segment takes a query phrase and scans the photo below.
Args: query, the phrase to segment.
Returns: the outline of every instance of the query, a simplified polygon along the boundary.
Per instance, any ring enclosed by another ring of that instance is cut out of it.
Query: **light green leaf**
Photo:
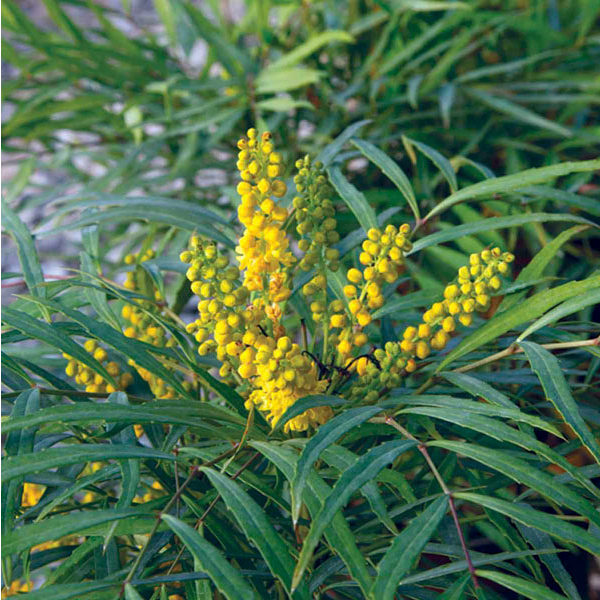
[[[483,570],[476,570],[477,576],[494,582],[517,593],[533,600],[567,600],[566,597],[559,594],[551,590],[545,585],[541,585],[525,579],[505,574],[497,571]]]
[[[338,155],[345,144],[362,128],[372,121],[368,119],[365,119],[352,124],[345,129],[329,144],[317,155],[317,160],[321,162],[326,166],[330,164]]]
[[[334,42],[350,43],[354,42],[353,36],[346,32],[341,30],[328,30],[314,36],[305,42],[297,46],[290,52],[284,55],[269,65],[268,70],[271,71],[287,68],[295,66],[304,59],[324,46]]]
[[[314,518],[301,550],[294,573],[293,588],[297,587],[302,578],[303,574],[325,528],[330,524],[333,517],[342,507],[346,505],[352,495],[366,483],[375,478],[382,469],[402,453],[416,446],[417,442],[412,440],[394,440],[375,447],[357,460],[355,464],[342,473],[331,493],[327,498],[318,514]]]
[[[320,71],[313,69],[297,67],[292,67],[288,68],[272,70],[271,68],[264,69],[255,80],[256,86],[256,92],[259,94],[268,94],[289,91],[312,84],[317,83],[324,74]]]
[[[414,215],[417,222],[420,220],[420,214],[413,188],[408,178],[396,162],[376,146],[365,140],[352,139],[352,144],[357,147],[362,154],[381,169],[382,172],[393,182],[404,197],[409,205]]]
[[[439,374],[451,383],[464,390],[476,397],[482,397],[489,402],[496,405],[511,409],[515,409],[515,404],[504,394],[498,391],[487,383],[477,378],[463,373],[451,372],[444,372]]]
[[[556,516],[536,510],[526,505],[512,503],[501,499],[469,492],[453,492],[455,499],[461,499],[499,512],[525,525],[544,531],[554,537],[567,542],[571,542],[593,554],[600,554],[600,539],[582,528],[574,525]]]
[[[377,219],[375,213],[363,194],[352,184],[348,181],[337,167],[330,167],[327,171],[332,185],[350,209],[365,232],[372,228],[378,228]]]
[[[516,340],[519,343],[534,332],[545,326],[557,321],[568,315],[575,313],[591,305],[600,304],[600,288],[596,290],[591,290],[581,296],[574,297],[562,303],[542,316],[525,330]]]
[[[547,350],[532,342],[521,342],[520,345],[524,351],[531,365],[532,369],[539,378],[547,398],[561,415],[564,420],[573,430],[598,463],[600,463],[600,447],[594,436],[587,426],[580,412],[576,402],[566,381],[559,362],[557,358]]]
[[[377,567],[378,574],[370,596],[373,600],[394,600],[397,588],[405,574],[409,571],[427,543],[435,532],[442,519],[446,513],[448,505],[448,496],[443,495],[432,503],[419,515],[396,537]]]
[[[536,294],[508,311],[495,315],[490,321],[467,337],[454,349],[450,352],[437,368],[436,372],[442,371],[448,364],[525,322],[532,320],[557,304],[569,298],[583,294],[590,290],[595,289],[600,285],[600,276],[593,276],[581,281],[572,281],[557,287]]]
[[[168,36],[170,44],[174,46],[177,42],[176,27],[174,7],[171,4],[170,0],[153,0],[155,9],[159,16],[164,26]]]
[[[294,563],[287,546],[281,537],[276,531],[262,509],[238,484],[227,477],[209,468],[203,469],[206,474],[223,499],[228,508],[235,517],[246,537],[253,542],[260,552],[272,573],[282,582],[289,594],[290,592]],[[309,598],[308,589],[304,583],[297,591],[297,598]]]
[[[276,112],[287,112],[294,109],[301,108],[306,108],[314,111],[314,107],[308,100],[299,100],[283,97],[275,97],[260,101],[256,105],[256,107],[263,110],[268,110]]]
[[[490,197],[496,194],[506,194],[525,187],[541,183],[576,172],[585,172],[597,170],[600,166],[600,159],[572,162],[567,162],[549,166],[524,170],[516,174],[498,177],[482,181],[454,192],[427,214],[424,219],[428,220],[459,202],[481,198]]]
[[[189,550],[205,572],[209,575],[212,581],[222,594],[229,600],[249,600],[258,598],[254,590],[241,575],[239,571],[232,566],[217,548],[208,542],[194,529],[180,520],[168,514],[163,514],[161,517]]]

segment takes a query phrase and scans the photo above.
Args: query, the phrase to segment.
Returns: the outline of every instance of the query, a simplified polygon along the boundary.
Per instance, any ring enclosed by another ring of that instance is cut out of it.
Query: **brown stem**
[[[386,417],[370,419],[373,421],[382,422],[391,426],[405,437],[418,443],[418,449],[422,454],[445,495],[449,497],[449,505],[459,537],[467,565],[474,587],[479,588],[480,586],[465,540],[459,520],[458,515],[452,494],[432,460],[428,452],[426,445],[421,442],[407,430],[390,416],[384,416]]]

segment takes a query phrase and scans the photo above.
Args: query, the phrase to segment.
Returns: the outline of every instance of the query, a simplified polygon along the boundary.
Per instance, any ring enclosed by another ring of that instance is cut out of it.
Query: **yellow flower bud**
[[[354,299],[349,302],[349,306],[350,312],[354,315],[355,315],[361,310],[362,306],[361,302],[357,299]]]
[[[345,285],[343,289],[344,293],[346,297],[351,298],[355,296],[357,292],[356,287],[353,285]]]
[[[357,284],[361,281],[363,276],[361,272],[357,269],[356,268],[352,268],[348,271],[347,275],[347,279],[352,283]]]
[[[450,332],[454,331],[456,326],[454,320],[450,315],[443,320],[442,325],[444,331],[446,332]]]
[[[419,341],[416,346],[416,354],[418,358],[423,359],[427,358],[428,357],[430,353],[430,349],[428,345],[425,341]]]
[[[420,324],[418,328],[418,337],[422,339],[425,339],[430,337],[431,333],[431,329],[430,325],[426,324]]]
[[[372,320],[371,314],[364,310],[362,310],[356,314],[356,317],[358,322],[361,327],[364,327],[370,324]]]
[[[446,287],[444,291],[444,298],[449,300],[454,298],[458,296],[459,294],[459,289],[457,285],[453,284],[451,284]]]

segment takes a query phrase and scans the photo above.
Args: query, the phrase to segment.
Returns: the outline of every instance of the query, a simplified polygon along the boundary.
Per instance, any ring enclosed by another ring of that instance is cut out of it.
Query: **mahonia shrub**
[[[35,364],[26,351],[7,354],[5,444],[3,499],[3,598],[23,592],[25,597],[161,599],[338,598],[384,600],[399,598],[579,598],[579,592],[558,553],[565,549],[582,556],[600,552],[597,475],[600,456],[593,406],[580,410],[576,393],[591,391],[598,366],[597,329],[589,338],[590,320],[560,331],[550,325],[599,302],[600,275],[593,273],[528,294],[531,288],[549,283],[541,274],[562,246],[573,236],[586,235],[594,224],[578,215],[498,215],[455,226],[436,217],[471,196],[492,196],[519,184],[519,174],[454,191],[422,218],[409,179],[383,151],[364,139],[351,141],[403,190],[409,210],[376,215],[364,196],[331,162],[349,137],[334,141],[320,156],[295,159],[276,148],[273,134],[252,128],[237,142],[236,213],[230,220],[206,208],[185,207],[188,223],[150,231],[128,244],[113,279],[98,259],[98,230],[85,232],[80,274],[67,283],[44,284],[31,236],[7,204],[11,234],[17,240],[30,293],[3,311],[9,350],[27,340],[37,340],[42,362]],[[549,241],[513,279],[512,265],[519,260],[518,246],[492,233],[496,228],[562,220],[578,223]],[[341,222],[350,215],[361,227],[350,230]],[[565,351],[566,375],[553,351]],[[409,152],[433,150],[406,142]],[[459,248],[445,252],[439,244],[453,242]]]

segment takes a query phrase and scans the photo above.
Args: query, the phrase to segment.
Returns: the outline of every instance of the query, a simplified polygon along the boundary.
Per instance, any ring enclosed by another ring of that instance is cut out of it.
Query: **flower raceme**
[[[328,277],[340,267],[338,250],[332,246],[339,240],[330,189],[321,164],[306,157],[295,162],[297,173],[294,179],[297,195],[292,199],[293,214],[278,203],[288,190],[279,178],[285,169],[281,155],[274,150],[271,135],[251,129],[238,143],[238,167],[241,179],[237,189],[240,196],[238,216],[244,230],[236,250],[237,265],[214,243],[193,235],[188,249],[181,254],[193,292],[198,298],[198,318],[187,326],[188,332],[194,334],[200,356],[215,352],[222,365],[218,373],[246,397],[246,408],[258,407],[274,426],[289,407],[304,396],[335,391],[354,370],[357,376],[350,384],[350,397],[377,398],[379,389],[400,384],[402,377],[416,370],[418,361],[427,358],[431,351],[444,349],[457,325],[471,325],[473,311],[487,309],[490,295],[501,287],[499,276],[506,274],[513,256],[496,248],[472,255],[469,262],[446,288],[443,298],[424,313],[421,325],[407,327],[398,342],[390,342],[370,355],[360,355],[369,343],[369,330],[374,311],[384,306],[384,286],[393,286],[404,271],[404,256],[412,247],[408,224],[369,229],[359,255],[359,265],[346,271],[342,297],[328,298]],[[313,333],[312,348],[321,348],[320,359],[299,345],[293,319],[285,319],[296,270],[313,272],[301,289],[316,324],[322,325],[323,334]],[[326,422],[333,413],[330,407],[313,408],[285,423],[285,431],[302,431]],[[294,245],[286,232],[291,218],[296,223],[298,257],[291,253]]]

